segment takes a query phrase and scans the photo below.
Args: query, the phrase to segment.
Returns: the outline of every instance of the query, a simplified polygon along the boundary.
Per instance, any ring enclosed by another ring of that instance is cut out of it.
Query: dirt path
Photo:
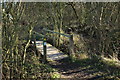
[[[78,63],[74,62],[76,63],[72,62],[74,63],[68,61],[70,60],[68,58],[64,58],[66,59],[59,60],[52,62],[49,63],[49,65],[53,68],[57,69],[60,74],[61,74],[61,78],[67,78],[68,79],[69,77],[69,80],[77,80],[75,79],[80,80],[101,80],[99,78],[103,76],[103,74],[106,74],[95,69],[94,68],[94,67],[89,66],[91,65],[83,65],[85,64],[82,65]]]

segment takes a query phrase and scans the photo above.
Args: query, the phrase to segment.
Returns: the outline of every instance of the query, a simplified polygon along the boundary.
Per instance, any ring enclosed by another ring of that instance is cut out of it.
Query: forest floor
[[[68,58],[64,58],[66,59],[58,60],[50,62],[49,63],[50,66],[55,69],[59,71],[57,72],[60,73],[60,78],[65,78],[71,80],[77,80],[75,79],[80,80],[120,80],[120,67],[119,69],[115,67],[115,68],[109,66],[104,64],[103,62],[98,59],[91,59],[77,60],[74,62],[69,62],[69,59]]]

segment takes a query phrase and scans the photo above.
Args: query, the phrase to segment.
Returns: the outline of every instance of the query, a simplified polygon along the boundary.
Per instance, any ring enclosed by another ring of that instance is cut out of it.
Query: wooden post
[[[34,33],[34,48],[36,56],[39,56],[37,51],[36,42],[36,41],[35,37],[36,38]]]
[[[73,35],[70,35],[69,40],[69,56],[72,61],[73,61],[73,59],[75,56],[74,50],[74,46]]]
[[[43,55],[44,60],[44,63],[48,62],[47,61],[47,50],[46,43],[46,39],[44,37],[43,44],[43,49],[44,57]]]

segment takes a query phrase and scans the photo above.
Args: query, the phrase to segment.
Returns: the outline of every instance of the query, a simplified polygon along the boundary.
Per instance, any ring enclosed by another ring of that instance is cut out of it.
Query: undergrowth
[[[102,73],[103,74],[100,74],[98,79],[96,80],[119,80],[120,78],[120,66],[116,66],[115,63],[115,61],[108,61],[103,59],[102,57],[98,56],[92,56],[91,58],[81,59],[76,59],[74,63],[76,63],[83,67],[88,67],[93,69],[93,71],[97,70],[98,71]]]

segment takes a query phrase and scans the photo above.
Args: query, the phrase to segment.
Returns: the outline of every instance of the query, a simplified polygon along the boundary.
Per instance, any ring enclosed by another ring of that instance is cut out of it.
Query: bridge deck
[[[46,44],[47,48],[47,59],[50,60],[58,60],[68,57],[68,56],[61,51],[56,48],[50,44],[48,43]],[[43,54],[43,41],[36,41],[36,46],[39,51]]]

